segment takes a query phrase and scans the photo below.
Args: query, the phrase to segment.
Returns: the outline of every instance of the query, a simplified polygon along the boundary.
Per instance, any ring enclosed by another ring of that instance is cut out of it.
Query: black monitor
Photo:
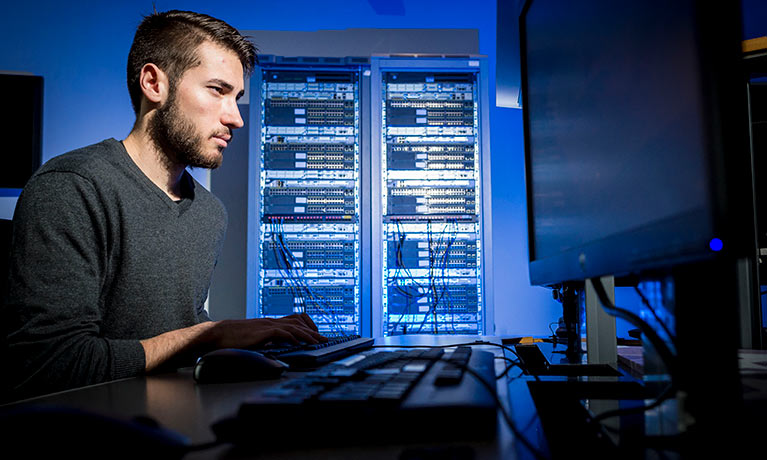
[[[42,150],[43,77],[33,75],[0,73],[0,87],[4,88],[2,116],[0,124],[0,134],[2,138],[2,165],[0,169],[0,189],[22,189],[29,178],[41,166]]]
[[[671,279],[675,290],[671,326],[676,341],[673,346],[674,366],[670,378],[679,394],[693,397],[684,404],[694,419],[712,421],[732,414],[738,405],[737,354],[739,326],[738,304],[744,276],[749,277],[756,252],[745,82],[741,67],[741,19],[739,2],[720,2],[641,0],[618,2],[611,0],[529,0],[520,15],[521,86],[524,127],[529,235],[529,269],[531,284],[555,287],[601,277]],[[693,387],[710,382],[718,387],[716,403]]]
[[[744,143],[747,127],[740,114],[735,120],[730,113],[746,112],[744,88],[739,70],[739,29],[718,19],[738,14],[725,11],[738,5],[718,5],[709,11],[694,1],[598,1],[536,0],[529,2],[522,17],[523,102],[528,194],[530,277],[534,285],[547,285],[604,275],[622,275],[728,255],[743,256],[754,247],[738,215],[752,212],[751,203],[738,195],[749,192],[748,164],[735,164],[735,149],[748,162],[748,149]],[[729,181],[730,177],[744,174],[743,181]]]

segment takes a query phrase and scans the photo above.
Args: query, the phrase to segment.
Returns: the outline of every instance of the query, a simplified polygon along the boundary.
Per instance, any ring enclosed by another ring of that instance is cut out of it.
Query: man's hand
[[[141,341],[146,357],[146,371],[151,371],[174,356],[191,351],[200,354],[216,349],[225,348],[251,348],[271,342],[304,343],[312,344],[327,341],[327,338],[319,334],[317,326],[306,313],[301,313],[275,319],[265,318],[213,321],[201,323],[187,328],[175,330]]]
[[[328,340],[319,333],[317,327],[307,314],[296,314],[276,319],[263,318],[239,320],[226,320],[217,322],[202,338],[202,342],[210,344],[215,348],[250,348],[270,342],[286,342],[296,344],[300,342],[312,344]]]
[[[280,318],[280,320],[287,321],[297,322],[303,325],[316,332],[318,332],[318,329],[316,325],[307,313],[300,313],[298,314],[294,314]]]

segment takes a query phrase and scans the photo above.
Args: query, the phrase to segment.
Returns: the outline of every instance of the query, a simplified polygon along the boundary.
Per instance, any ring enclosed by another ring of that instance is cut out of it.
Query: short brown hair
[[[207,15],[188,11],[173,10],[160,13],[156,12],[144,18],[138,27],[128,56],[127,73],[127,82],[134,113],[139,114],[142,94],[139,81],[141,70],[146,63],[153,63],[166,73],[172,86],[190,68],[198,65],[197,49],[204,41],[208,40],[234,52],[239,58],[246,76],[251,74],[255,66],[257,50],[254,45],[234,28],[225,22]]]

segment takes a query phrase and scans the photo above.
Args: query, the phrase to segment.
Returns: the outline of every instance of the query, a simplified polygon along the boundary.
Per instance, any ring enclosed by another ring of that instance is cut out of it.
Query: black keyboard
[[[260,392],[241,404],[237,415],[213,425],[213,430],[220,440],[242,445],[254,444],[258,448],[302,445],[311,446],[334,444],[451,441],[492,439],[496,433],[497,409],[495,395],[494,355],[486,351],[473,351],[468,347],[459,347],[454,351],[439,349],[416,349],[405,351],[380,351],[359,354],[282,382]],[[468,366],[489,384],[489,390],[473,376],[463,370]]]
[[[255,350],[265,355],[284,362],[290,365],[292,370],[313,369],[372,347],[374,339],[353,335],[331,338],[326,342],[314,344],[286,345],[273,345]]]

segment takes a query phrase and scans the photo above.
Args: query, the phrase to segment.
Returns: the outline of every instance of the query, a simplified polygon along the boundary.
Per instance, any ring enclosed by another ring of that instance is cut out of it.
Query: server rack
[[[254,126],[260,156],[255,177],[259,184],[255,188],[258,223],[254,226],[256,245],[256,317],[277,317],[300,312],[307,312],[325,335],[369,334],[369,328],[363,328],[366,313],[362,307],[363,235],[362,198],[362,151],[365,113],[361,96],[366,89],[368,58],[291,58],[260,56],[261,69],[251,79],[252,111],[257,111]]]
[[[374,335],[396,335],[413,333],[452,334],[488,334],[493,330],[491,253],[490,172],[487,83],[484,58],[461,56],[376,56],[371,59],[371,193],[372,313]]]
[[[379,336],[410,333],[492,334],[493,329],[488,98],[485,58],[469,56],[375,56],[371,58],[296,58],[260,56],[261,68],[250,80],[251,149],[256,158],[250,164],[249,196],[254,197],[248,246],[249,298],[248,316],[275,317],[302,311],[309,312],[324,334]]]

